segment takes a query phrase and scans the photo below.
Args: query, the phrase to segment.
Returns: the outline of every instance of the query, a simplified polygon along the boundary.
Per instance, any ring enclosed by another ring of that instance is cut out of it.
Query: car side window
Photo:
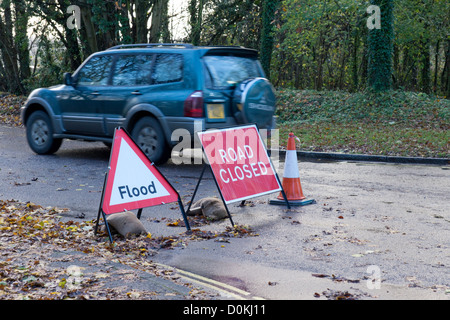
[[[117,57],[115,65],[113,76],[112,85],[117,86],[124,86],[147,85],[151,84],[151,68],[153,59],[153,55],[121,55]]]
[[[183,80],[183,58],[181,54],[157,54],[155,66],[153,76],[153,84],[162,84],[166,83],[179,82]]]
[[[77,77],[78,79],[77,84],[81,86],[101,86],[108,85],[110,70],[112,61],[112,57],[109,55],[105,55],[103,56],[97,56],[90,59],[83,67],[80,71]]]

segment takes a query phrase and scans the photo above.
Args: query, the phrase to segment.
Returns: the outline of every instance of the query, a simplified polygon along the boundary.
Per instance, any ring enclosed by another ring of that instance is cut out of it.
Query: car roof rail
[[[240,48],[247,49],[246,47],[238,45],[205,45],[207,46],[202,46],[200,47],[211,48]]]
[[[189,48],[193,48],[195,47],[191,44],[181,43],[144,43],[140,44],[127,44],[117,45],[109,48],[106,50],[112,50],[126,48],[137,48],[142,47],[146,48],[165,47],[180,47]]]

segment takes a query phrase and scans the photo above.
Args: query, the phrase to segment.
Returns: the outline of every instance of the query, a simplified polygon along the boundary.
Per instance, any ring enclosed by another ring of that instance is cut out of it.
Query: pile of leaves
[[[71,275],[66,268],[55,268],[51,264],[73,260],[72,252],[84,253],[79,258],[89,261],[100,259],[103,265],[106,261],[115,261],[134,268],[157,273],[155,267],[146,261],[145,257],[149,254],[147,238],[119,241],[111,244],[101,237],[93,236],[94,221],[88,221],[76,222],[72,221],[64,222],[60,220],[62,213],[68,209],[46,208],[30,203],[23,203],[12,200],[0,201],[0,299],[113,299],[140,298],[150,298],[154,296],[155,292],[131,292],[124,288],[111,288],[105,285],[105,279],[111,276],[105,273],[98,272],[84,275],[77,285],[70,281]],[[59,257],[54,253],[66,253]]]
[[[8,94],[0,94],[0,122],[13,126],[20,126],[22,125],[20,117],[20,109],[24,104],[26,100],[26,96],[19,96]]]
[[[254,231],[250,226],[246,225],[235,224],[233,227],[227,225],[224,231],[212,231],[202,230],[198,228],[191,229],[183,234],[186,238],[186,236],[191,240],[202,240],[230,238],[237,238],[258,236],[259,234]],[[211,224],[212,220],[202,215],[189,216],[189,225],[192,227],[199,227]],[[170,227],[185,227],[185,223],[183,219],[162,218],[166,221],[166,225]],[[215,241],[228,242],[223,240],[217,240]]]
[[[191,241],[214,239],[218,241],[228,242],[225,238],[255,235],[249,226],[227,227],[224,232],[204,231],[197,229],[174,236],[154,237],[150,234],[125,238],[117,234],[113,235],[114,243],[110,243],[105,233],[94,234],[95,221],[62,221],[61,216],[67,209],[40,206],[29,202],[25,203],[12,200],[0,200],[0,299],[151,299],[156,297],[156,292],[130,290],[127,286],[111,287],[107,285],[108,281],[132,277],[131,268],[177,282],[177,276],[170,270],[164,269],[150,262],[148,257],[155,255],[160,250],[173,249],[186,246]],[[100,266],[101,270],[109,263],[119,264],[129,269],[120,269],[114,272],[84,272],[83,276],[74,278],[68,268],[54,268],[54,263],[72,261],[73,259],[84,260],[86,264]],[[191,299],[202,298],[203,292],[191,287]],[[74,279],[78,279],[75,284]]]

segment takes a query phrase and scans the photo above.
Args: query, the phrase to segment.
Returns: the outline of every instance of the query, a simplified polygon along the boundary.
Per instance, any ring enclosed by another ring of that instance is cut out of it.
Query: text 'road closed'
[[[223,197],[226,203],[230,203],[281,190],[281,187],[276,175],[256,126],[250,124],[249,126],[237,127],[202,132],[198,133],[203,149]]]

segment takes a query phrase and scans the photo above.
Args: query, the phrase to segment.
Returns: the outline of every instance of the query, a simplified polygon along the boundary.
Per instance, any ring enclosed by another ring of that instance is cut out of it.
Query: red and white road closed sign
[[[255,124],[246,126],[206,131],[198,133],[205,154],[210,165],[225,203],[231,203],[279,191],[282,189],[259,133]]]

